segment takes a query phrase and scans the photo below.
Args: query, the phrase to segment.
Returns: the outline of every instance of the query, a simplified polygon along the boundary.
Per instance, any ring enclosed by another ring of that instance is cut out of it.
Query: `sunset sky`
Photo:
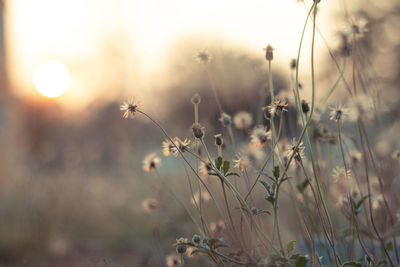
[[[169,64],[164,59],[172,44],[180,38],[206,36],[205,41],[198,44],[198,50],[215,45],[220,39],[248,49],[263,56],[262,48],[271,43],[276,50],[275,57],[278,64],[288,64],[289,60],[296,55],[298,43],[306,14],[304,5],[293,0],[214,1],[210,0],[201,1],[173,0],[169,1],[157,0],[142,1],[70,0],[15,0],[8,1],[6,13],[6,29],[8,73],[14,93],[22,97],[41,97],[34,88],[33,76],[39,65],[48,60],[57,60],[66,66],[72,76],[69,90],[55,101],[70,107],[81,107],[95,99],[113,99],[130,88],[133,81],[136,87],[141,85],[146,91],[146,81],[155,75],[160,77]],[[321,5],[320,28],[324,30],[328,39],[334,38],[333,30],[336,26],[329,27],[326,22],[332,17],[335,4],[324,1]],[[114,53],[119,54],[120,65],[114,65]],[[111,85],[122,90],[108,90]],[[323,50],[321,41],[317,45]],[[309,6],[312,1],[305,1]],[[304,55],[309,54],[307,48]]]

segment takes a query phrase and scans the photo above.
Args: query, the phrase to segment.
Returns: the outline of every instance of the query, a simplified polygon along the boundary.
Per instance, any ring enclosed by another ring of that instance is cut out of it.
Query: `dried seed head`
[[[307,114],[310,110],[310,109],[309,105],[307,101],[303,99],[301,102],[302,110],[302,112],[306,114],[307,116]]]
[[[266,60],[268,61],[272,61],[273,59],[273,50],[274,50],[270,44],[269,43],[265,49],[266,53]]]
[[[201,139],[204,135],[205,128],[203,127],[198,123],[194,123],[192,127],[193,134],[196,138]]]
[[[216,147],[217,146],[222,146],[223,142],[222,134],[216,134],[215,136],[214,134],[215,140]]]
[[[193,95],[191,99],[191,102],[194,104],[199,104],[201,101],[200,95],[197,93]]]

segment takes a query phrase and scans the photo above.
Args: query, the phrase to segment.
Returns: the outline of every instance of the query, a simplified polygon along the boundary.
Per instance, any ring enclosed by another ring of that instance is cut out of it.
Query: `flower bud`
[[[199,244],[201,240],[201,237],[199,235],[195,234],[194,236],[193,234],[192,241],[194,244]]]
[[[265,50],[266,50],[266,58],[268,61],[272,61],[273,59],[273,49],[271,45],[269,44],[268,44]]]
[[[191,99],[191,102],[194,104],[199,104],[201,101],[200,95],[197,93],[196,94],[195,93]]]
[[[218,146],[222,146],[223,142],[222,134],[216,134],[215,136],[214,134],[215,140],[215,144]]]
[[[192,127],[193,134],[195,137],[200,139],[201,138],[204,136],[204,127],[203,127],[198,123],[194,123]]]
[[[177,253],[182,254],[184,254],[187,250],[187,246],[184,244],[180,244],[176,246],[176,249]]]

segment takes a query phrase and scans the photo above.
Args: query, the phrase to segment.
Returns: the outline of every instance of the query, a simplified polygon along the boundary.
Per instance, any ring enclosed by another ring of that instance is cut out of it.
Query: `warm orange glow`
[[[43,63],[37,68],[35,72],[33,77],[35,86],[39,93],[47,97],[57,97],[61,95],[67,91],[70,85],[71,81],[71,77],[69,72],[67,68],[60,61],[51,60]]]

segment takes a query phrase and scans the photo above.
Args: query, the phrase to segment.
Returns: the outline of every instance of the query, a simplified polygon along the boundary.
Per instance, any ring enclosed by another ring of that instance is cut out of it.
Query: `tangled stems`
[[[307,129],[311,121],[314,110],[315,102],[315,82],[314,59],[314,46],[315,40],[316,18],[317,6],[318,2],[314,1],[313,5],[311,7],[309,12],[304,26],[298,51],[297,61],[296,68],[296,80],[297,98],[299,111],[304,127],[298,142],[295,147],[294,151],[297,151],[302,140],[305,135],[309,149],[313,172],[317,187],[317,190],[323,206],[326,217],[327,217],[330,229],[333,253],[334,253],[335,261],[336,266],[340,266],[341,261],[337,253],[335,243],[335,238],[334,234],[332,221],[329,213],[327,207],[325,200],[323,196],[317,175],[317,170],[316,168],[312,150],[310,140],[307,133]],[[306,123],[302,112],[299,87],[299,81],[298,77],[299,73],[299,66],[301,49],[306,27],[307,23],[313,10],[313,28],[312,32],[311,55],[311,64],[312,86],[312,103],[309,117]],[[294,155],[292,155],[281,177],[284,177],[288,169],[290,163]]]
[[[244,207],[250,215],[251,211],[245,200],[240,194],[237,190],[232,184],[216,167],[212,160],[205,143],[204,142],[203,138],[200,139],[200,140],[205,150],[207,156],[211,164],[213,169],[220,178],[221,179],[226,183],[229,188],[234,194],[237,201],[240,212],[246,223],[251,232],[252,228],[246,216],[243,211]],[[274,246],[270,239],[263,233],[257,223],[252,216],[249,216],[257,231],[260,234],[259,239],[264,246],[265,246],[263,240],[267,240],[271,247],[275,252],[279,254],[279,252]]]

